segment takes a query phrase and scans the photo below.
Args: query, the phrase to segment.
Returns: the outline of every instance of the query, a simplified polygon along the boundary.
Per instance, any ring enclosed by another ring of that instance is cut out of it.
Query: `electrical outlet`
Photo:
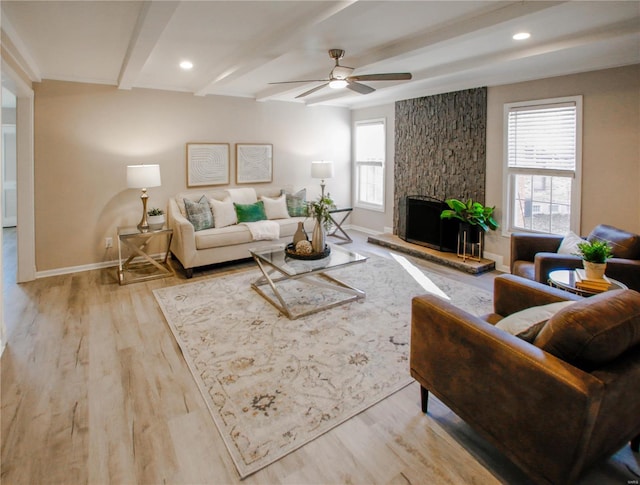
[[[106,237],[105,240],[105,247],[106,249],[114,247],[113,246],[113,241],[112,237]]]

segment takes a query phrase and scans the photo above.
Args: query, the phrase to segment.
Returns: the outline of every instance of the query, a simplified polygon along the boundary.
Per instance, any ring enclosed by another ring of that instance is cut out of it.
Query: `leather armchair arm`
[[[494,283],[494,312],[504,317],[530,307],[543,305],[560,301],[571,300],[579,300],[583,297],[536,282],[516,276],[504,274],[495,278]]]
[[[520,260],[533,262],[537,252],[557,252],[563,239],[563,236],[548,234],[514,233],[510,237],[511,243],[510,268],[513,272],[513,262]]]
[[[412,302],[412,319],[410,361],[411,375],[426,389],[434,394],[459,416],[477,430],[523,468],[539,474],[552,483],[568,481],[575,470],[569,470],[592,430],[596,412],[603,393],[603,386],[598,379],[503,331],[432,295],[415,297]]]
[[[582,259],[578,256],[563,254],[558,254],[554,252],[540,252],[534,257],[535,275],[536,281],[545,284],[548,282],[550,272],[559,269],[569,269],[582,268],[583,264]]]
[[[619,281],[627,285],[631,289],[638,291],[640,291],[640,260],[636,260],[617,258],[610,258],[607,262],[606,275]]]

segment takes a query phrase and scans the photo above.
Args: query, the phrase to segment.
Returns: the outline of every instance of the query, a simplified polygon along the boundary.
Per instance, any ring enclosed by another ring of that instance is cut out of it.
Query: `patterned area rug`
[[[427,292],[397,261],[371,256],[367,262],[333,271],[331,275],[366,291],[367,298],[292,321],[281,314],[249,286],[259,275],[258,269],[153,291],[179,344],[242,478],[270,464],[366,409],[412,382],[408,368],[411,297]],[[458,306],[476,314],[491,312],[491,296],[488,292],[433,274],[427,277]],[[328,290],[318,290],[299,281],[287,282],[286,298],[297,300],[305,307],[337,297]]]

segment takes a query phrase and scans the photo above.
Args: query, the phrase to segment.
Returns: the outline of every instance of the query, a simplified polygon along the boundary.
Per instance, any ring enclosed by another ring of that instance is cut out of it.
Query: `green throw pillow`
[[[306,189],[302,189],[294,194],[286,194],[286,203],[288,212],[291,217],[308,217],[308,211],[306,199]]]
[[[203,195],[198,202],[194,202],[189,199],[184,199],[186,214],[187,218],[193,225],[195,231],[198,231],[214,227],[214,221],[212,212],[207,198]]]
[[[234,203],[234,205],[238,221],[238,223],[247,222],[253,222],[267,219],[266,213],[264,208],[264,204],[261,200],[257,202],[252,204],[240,204]]]

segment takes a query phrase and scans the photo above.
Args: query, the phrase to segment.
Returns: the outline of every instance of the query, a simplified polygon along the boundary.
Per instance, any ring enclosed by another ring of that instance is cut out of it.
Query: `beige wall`
[[[126,189],[125,173],[127,164],[160,163],[163,186],[149,189],[149,206],[166,207],[169,196],[186,190],[185,143],[190,142],[230,142],[232,187],[235,180],[235,143],[273,143],[274,177],[273,186],[288,186],[296,190],[305,186],[311,199],[320,195],[319,181],[310,178],[310,161],[317,159],[334,160],[335,176],[328,184],[332,195],[340,206],[350,204],[351,171],[350,166],[350,114],[347,109],[331,107],[306,107],[301,104],[272,102],[260,103],[250,99],[223,97],[196,97],[191,94],[148,90],[123,91],[111,86],[47,81],[35,84],[35,160],[36,266],[39,272],[112,261],[117,258],[117,247],[105,251],[104,238],[110,236],[116,241],[116,226],[135,225],[142,216],[138,190]],[[194,193],[205,189],[191,189]]]
[[[386,154],[385,177],[385,208],[384,212],[365,209],[361,209],[354,207],[351,217],[347,222],[351,225],[377,232],[382,232],[386,228],[393,228],[394,178],[395,124],[395,104],[388,104],[375,107],[359,109],[352,112],[352,129],[354,129],[356,121],[361,121],[375,119],[385,119],[386,135]],[[352,149],[352,158],[355,159],[355,145]],[[353,198],[355,203],[355,187],[353,187]],[[355,179],[355,172],[352,175],[354,181]]]
[[[503,107],[505,103],[577,95],[583,95],[582,193],[581,232],[585,236],[598,224],[603,223],[640,233],[640,65],[630,66],[489,88],[488,95],[487,146],[487,205],[496,205],[498,216],[503,217]],[[509,262],[509,237],[497,231],[487,238],[486,251],[503,256],[505,265]]]

